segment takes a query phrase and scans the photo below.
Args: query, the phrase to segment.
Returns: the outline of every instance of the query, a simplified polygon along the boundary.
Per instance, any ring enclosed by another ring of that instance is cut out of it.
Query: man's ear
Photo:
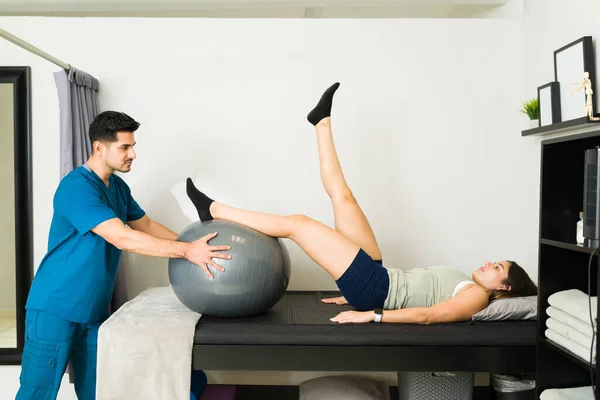
[[[103,147],[103,146],[102,142],[98,141],[95,141],[92,146],[95,153],[100,153]]]

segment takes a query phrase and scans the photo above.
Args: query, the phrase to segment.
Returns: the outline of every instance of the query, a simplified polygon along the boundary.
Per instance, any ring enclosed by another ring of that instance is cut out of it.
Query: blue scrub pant
[[[22,358],[22,368],[20,378],[20,387],[15,400],[55,400],[67,365],[70,360],[74,370],[75,380],[74,385],[78,400],[95,400],[96,378],[97,342],[98,332],[101,322],[86,324],[77,323],[58,318],[47,312],[34,310],[27,310],[25,324],[25,343]]]
[[[191,383],[190,400],[200,400],[202,395],[206,389],[207,385],[207,377],[203,370],[192,370],[191,375]]]

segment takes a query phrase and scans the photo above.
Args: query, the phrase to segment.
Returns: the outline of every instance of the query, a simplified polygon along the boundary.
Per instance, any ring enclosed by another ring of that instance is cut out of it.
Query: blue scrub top
[[[97,174],[85,165],[74,169],[61,180],[54,197],[54,212],[49,234],[48,250],[39,267],[33,281],[26,306],[27,309],[43,310],[70,321],[82,323],[100,322],[108,316],[108,307],[112,297],[121,251],[91,230],[101,223],[112,218],[118,218],[124,223],[142,218],[145,214],[131,195],[130,188],[121,178],[113,174],[109,178],[108,188]]]

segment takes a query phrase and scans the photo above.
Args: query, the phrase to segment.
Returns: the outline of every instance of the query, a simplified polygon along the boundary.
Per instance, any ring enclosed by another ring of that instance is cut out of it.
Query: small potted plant
[[[539,127],[539,103],[537,97],[523,103],[520,111],[525,114],[529,117],[530,124],[530,128],[534,128]]]

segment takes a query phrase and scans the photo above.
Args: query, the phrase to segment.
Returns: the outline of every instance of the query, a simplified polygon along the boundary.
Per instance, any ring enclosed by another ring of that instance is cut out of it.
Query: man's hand
[[[342,296],[338,297],[330,298],[324,298],[320,300],[324,303],[331,304],[344,305],[348,304],[348,301]]]
[[[367,311],[363,312],[355,311],[345,311],[330,319],[331,321],[339,323],[368,323],[374,321],[375,315],[374,311]]]
[[[231,250],[231,246],[211,246],[207,243],[213,238],[216,237],[218,233],[211,233],[195,241],[190,243],[191,245],[189,249],[185,254],[185,258],[201,267],[210,279],[213,279],[214,277],[208,268],[208,265],[210,265],[219,271],[223,272],[225,270],[213,261],[212,258],[231,259],[231,256],[220,253],[216,251]]]

